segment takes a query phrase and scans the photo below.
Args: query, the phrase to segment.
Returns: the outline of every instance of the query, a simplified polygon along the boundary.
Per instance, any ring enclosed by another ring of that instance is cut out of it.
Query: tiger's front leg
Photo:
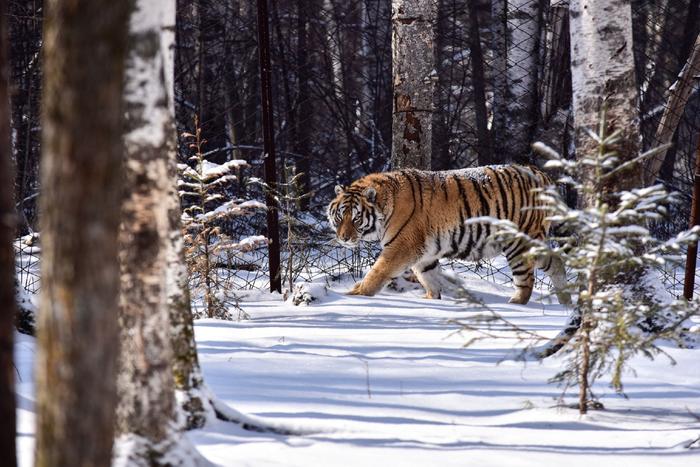
[[[402,258],[398,255],[389,253],[389,254],[382,253],[364,278],[353,287],[348,293],[350,295],[361,295],[372,296],[379,292],[392,278],[396,277],[405,271],[412,263],[414,259]]]

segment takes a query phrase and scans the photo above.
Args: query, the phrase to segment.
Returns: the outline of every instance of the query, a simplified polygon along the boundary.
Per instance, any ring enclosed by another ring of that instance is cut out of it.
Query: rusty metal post
[[[264,176],[267,187],[266,192],[267,218],[267,233],[269,246],[270,291],[281,292],[280,257],[279,228],[278,209],[275,194],[277,190],[273,120],[271,73],[270,46],[267,0],[257,0],[257,20],[261,90],[264,156]]]
[[[692,300],[694,287],[698,242],[693,242],[688,248],[685,272],[684,289],[684,297],[688,300]],[[692,199],[689,228],[700,225],[700,141],[696,153],[696,159],[694,179],[694,185]]]

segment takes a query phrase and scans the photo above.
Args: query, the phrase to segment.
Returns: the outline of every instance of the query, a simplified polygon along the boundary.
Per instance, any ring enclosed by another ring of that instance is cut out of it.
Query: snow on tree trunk
[[[507,90],[506,101],[506,134],[507,144],[504,148],[507,161],[528,162],[533,135],[537,121],[538,110],[537,105],[538,61],[541,15],[540,0],[507,0],[507,48],[506,71]]]
[[[437,0],[392,0],[392,37],[393,93],[392,157],[391,164],[394,169],[409,167],[429,169],[431,165],[432,135],[432,121],[434,109],[434,97],[437,80],[435,58],[435,38],[434,29],[437,19]]]
[[[621,162],[635,158],[640,154],[641,142],[638,114],[638,98],[634,64],[630,0],[572,0],[570,6],[570,27],[574,125],[577,158],[584,157],[597,149],[597,142],[586,135],[586,129],[597,130],[599,123],[600,111],[604,104],[607,108],[608,135],[615,130],[621,130],[621,142],[617,149]],[[617,191],[642,186],[642,170],[638,165],[635,170],[627,170],[622,176],[612,177],[609,182],[609,191]],[[584,204],[591,201],[583,198]]]
[[[116,426],[119,440],[115,454],[115,465],[190,465],[197,462],[196,452],[189,446],[175,422],[176,406],[173,375],[172,317],[183,313],[188,294],[174,289],[183,285],[182,272],[175,265],[181,250],[181,240],[172,231],[178,224],[173,218],[176,214],[174,175],[174,127],[166,77],[171,68],[169,58],[164,51],[169,50],[172,35],[162,33],[174,24],[174,0],[137,0],[130,22],[130,50],[128,54],[124,97],[125,125],[126,188],[122,211],[122,224],[120,233],[121,293],[120,299],[121,353],[117,386],[119,397]]]
[[[14,467],[16,463],[16,426],[14,380],[15,376],[13,363],[14,323],[16,311],[15,296],[15,277],[14,252],[12,244],[16,229],[16,218],[13,193],[14,185],[10,137],[10,120],[8,52],[7,48],[6,3],[2,2],[0,6],[0,421],[0,456],[7,467]]]
[[[118,329],[117,325],[119,272],[117,241],[121,194],[123,147],[121,142],[122,114],[121,100],[129,5],[125,2],[87,0],[55,1],[46,2],[44,46],[43,151],[41,187],[42,279],[36,371],[37,419],[36,466],[59,466],[110,465],[114,433],[115,385]]]

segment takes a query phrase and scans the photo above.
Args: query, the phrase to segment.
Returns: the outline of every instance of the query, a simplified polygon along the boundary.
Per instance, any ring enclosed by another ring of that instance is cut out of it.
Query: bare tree
[[[6,4],[3,0],[0,4],[0,419],[4,421],[0,426],[0,456],[8,467],[14,467],[16,463],[16,425],[13,356],[14,334],[14,323],[16,311],[15,288],[14,252],[12,244],[16,227],[16,218],[14,204],[14,186],[10,139],[10,131],[9,76],[7,50]]]
[[[119,222],[122,164],[121,121],[121,99],[129,4],[102,0],[54,0],[46,4],[44,51],[43,140],[41,215],[42,237],[42,283],[38,333],[37,368],[37,425],[36,466],[77,466],[110,465],[114,431],[115,381],[118,334],[117,322],[119,271],[117,256],[117,235]]]
[[[172,74],[172,63],[169,58],[175,15],[175,0],[141,0],[136,2],[130,24],[130,50],[128,54],[124,98],[126,125],[124,138],[126,154],[126,195],[122,208],[122,223],[120,233],[121,292],[120,307],[121,343],[122,347],[117,385],[119,398],[116,427],[120,442],[117,456],[134,465],[176,465],[196,461],[196,450],[182,448],[181,428],[175,425],[176,406],[173,376],[173,349],[172,324],[178,323],[178,332],[183,332],[189,321],[182,317],[189,312],[189,297],[186,292],[181,263],[182,243],[177,231],[179,207],[175,201],[174,168],[174,127],[168,79]]]
[[[411,167],[429,169],[431,165],[432,139],[432,123],[434,108],[434,98],[437,76],[435,57],[435,37],[434,28],[437,18],[437,0],[392,0],[392,41],[393,75],[393,111],[392,168]]]

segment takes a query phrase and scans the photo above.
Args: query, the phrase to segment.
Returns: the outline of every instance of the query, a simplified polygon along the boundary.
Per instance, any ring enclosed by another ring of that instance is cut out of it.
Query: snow
[[[231,200],[222,204],[215,209],[202,214],[198,214],[195,218],[197,221],[204,222],[209,221],[219,216],[232,215],[242,215],[247,214],[249,210],[260,209],[266,209],[266,205],[260,201],[254,200],[249,200],[241,202],[238,200]]]
[[[562,389],[546,382],[558,372],[564,358],[555,356],[540,364],[502,361],[511,354],[516,340],[488,338],[466,349],[462,346],[473,335],[458,332],[455,322],[477,312],[450,299],[424,300],[420,289],[399,293],[386,290],[375,297],[346,296],[349,283],[330,283],[328,293],[303,308],[282,301],[280,295],[261,295],[241,305],[252,319],[238,322],[203,320],[196,322],[196,338],[206,383],[221,402],[259,422],[297,434],[289,436],[247,431],[234,423],[218,421],[186,434],[192,444],[213,464],[228,466],[325,466],[375,465],[398,466],[527,466],[560,465],[589,467],[593,462],[602,465],[669,466],[696,465],[699,451],[685,448],[700,435],[700,368],[697,350],[663,347],[678,364],[672,367],[663,357],[655,362],[640,358],[632,361],[637,375],[626,374],[627,399],[619,397],[602,381],[594,389],[606,409],[580,417],[577,411],[558,407]],[[567,310],[536,295],[528,306],[506,304],[512,288],[467,277],[466,284],[471,292],[518,325],[552,338],[565,322]],[[31,369],[35,344],[32,338],[18,334],[16,346],[19,402],[18,440],[22,467],[30,467],[34,440],[34,389]],[[574,394],[563,399],[566,404],[574,402]]]

